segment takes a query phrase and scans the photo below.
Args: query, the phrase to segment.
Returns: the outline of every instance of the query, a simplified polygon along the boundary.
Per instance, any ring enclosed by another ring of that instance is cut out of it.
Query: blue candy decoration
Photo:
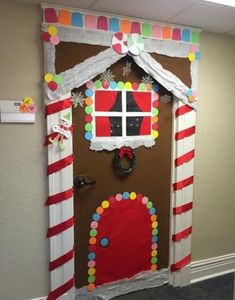
[[[100,215],[96,213],[95,212],[92,216],[92,219],[95,221],[99,221],[100,219]]]
[[[96,256],[94,252],[90,252],[88,255],[88,259],[90,260],[94,260]]]
[[[122,196],[124,200],[130,199],[129,198],[129,192],[124,192]]]
[[[156,209],[153,207],[149,209],[149,211],[150,215],[154,215],[156,213]]]
[[[90,141],[91,140],[93,136],[92,132],[86,132],[85,137],[86,140]]]
[[[89,89],[88,88],[85,92],[85,95],[88,97],[92,97],[93,95],[93,90]]]
[[[110,84],[110,88],[112,89],[116,89],[117,87],[117,83],[115,81],[111,81]]]
[[[100,241],[100,245],[103,247],[107,247],[109,243],[109,239],[106,237],[102,238]]]
[[[152,243],[156,243],[158,241],[158,237],[156,236],[152,236]]]

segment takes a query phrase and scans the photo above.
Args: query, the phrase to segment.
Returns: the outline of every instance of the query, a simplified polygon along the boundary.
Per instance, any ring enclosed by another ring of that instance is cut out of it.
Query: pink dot
[[[85,118],[86,123],[90,123],[92,120],[92,116],[90,115],[86,115]]]
[[[157,243],[153,243],[151,247],[153,250],[157,249],[158,247]]]
[[[109,82],[108,81],[104,81],[103,80],[102,85],[104,89],[108,89],[109,87]]]
[[[158,100],[159,98],[159,94],[157,93],[153,93],[153,100]]]
[[[93,81],[89,81],[86,83],[86,87],[89,89],[93,89],[94,85]]]
[[[53,91],[57,89],[57,83],[54,81],[50,81],[48,84],[48,88]]]
[[[92,260],[88,262],[88,267],[91,268],[95,267],[96,264],[94,260]]]
[[[60,41],[59,37],[57,36],[51,36],[50,39],[51,44],[56,45],[58,45]]]
[[[122,199],[122,194],[117,194],[116,196],[116,200],[119,201],[123,200]]]
[[[144,196],[142,199],[142,203],[145,204],[147,204],[148,200],[148,197]]]
[[[159,104],[157,100],[155,100],[154,102],[153,100],[152,106],[154,107],[158,107]]]
[[[194,45],[193,44],[190,48],[190,52],[191,52],[195,53],[198,49],[198,47]]]
[[[138,90],[139,85],[137,85],[139,84],[135,82],[133,83],[132,84],[132,89],[134,90]]]
[[[94,229],[98,228],[98,222],[94,221],[92,222],[91,223],[91,228]]]
[[[158,125],[159,124],[155,123],[153,124],[152,125],[152,129],[154,130],[158,130]]]

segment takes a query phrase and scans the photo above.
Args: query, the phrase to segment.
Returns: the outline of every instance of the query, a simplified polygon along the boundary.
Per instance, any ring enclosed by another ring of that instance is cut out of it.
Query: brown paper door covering
[[[96,180],[96,185],[87,187],[75,192],[75,270],[76,286],[81,287],[87,284],[87,263],[88,245],[91,217],[95,210],[102,202],[110,196],[125,191],[134,191],[139,192],[149,197],[157,209],[159,227],[158,260],[158,268],[168,267],[169,245],[169,216],[170,194],[171,158],[172,113],[172,108],[170,103],[164,104],[160,102],[159,111],[159,129],[160,135],[154,147],[150,149],[142,147],[135,150],[137,160],[136,167],[132,174],[126,178],[121,178],[116,175],[112,166],[114,152],[103,151],[97,152],[89,150],[89,142],[84,139],[84,109],[79,107],[73,110],[73,122],[75,125],[75,129],[73,137],[74,151],[74,175],[86,175]],[[70,43],[60,43],[56,49],[56,72],[59,73],[96,54],[106,47],[103,47]],[[110,68],[115,76],[115,81],[124,80],[122,81],[140,82],[142,78],[146,73],[132,62],[132,71],[127,78],[122,76],[122,69],[125,64],[125,57]],[[172,70],[174,69],[189,83],[190,74],[181,70],[188,70],[188,64],[186,60],[180,60],[181,68],[179,68],[179,61],[174,65],[174,60],[157,54],[158,61],[166,66],[169,64]],[[160,87],[160,94],[167,92],[163,87]],[[84,86],[79,89],[84,92],[85,88]]]

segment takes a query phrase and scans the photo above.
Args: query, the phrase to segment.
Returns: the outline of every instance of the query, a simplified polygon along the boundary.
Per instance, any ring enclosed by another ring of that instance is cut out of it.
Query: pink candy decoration
[[[116,196],[116,200],[119,201],[123,200],[122,199],[122,195],[121,194],[117,194]]]
[[[132,89],[134,90],[138,90],[139,86],[139,84],[135,82],[133,83],[132,84]]]
[[[148,200],[149,200],[148,197],[144,196],[142,199],[142,203],[145,204],[147,204]]]
[[[96,264],[94,260],[92,260],[88,262],[88,267],[91,268],[95,267]]]
[[[94,229],[98,228],[98,222],[94,221],[92,222],[91,223],[91,228]]]
[[[59,37],[57,36],[50,36],[50,40],[51,44],[56,45],[58,45],[60,41]]]

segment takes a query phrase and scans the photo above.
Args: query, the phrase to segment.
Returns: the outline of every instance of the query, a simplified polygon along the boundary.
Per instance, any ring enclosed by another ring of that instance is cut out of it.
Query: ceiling
[[[130,16],[150,20],[178,24],[187,26],[198,27],[206,31],[229,34],[235,36],[235,7],[231,7],[223,5],[215,4],[201,0],[50,0],[49,3],[57,4],[66,6],[70,6],[82,9],[88,9],[112,14]],[[21,2],[37,4],[41,2],[40,0],[15,0]]]

